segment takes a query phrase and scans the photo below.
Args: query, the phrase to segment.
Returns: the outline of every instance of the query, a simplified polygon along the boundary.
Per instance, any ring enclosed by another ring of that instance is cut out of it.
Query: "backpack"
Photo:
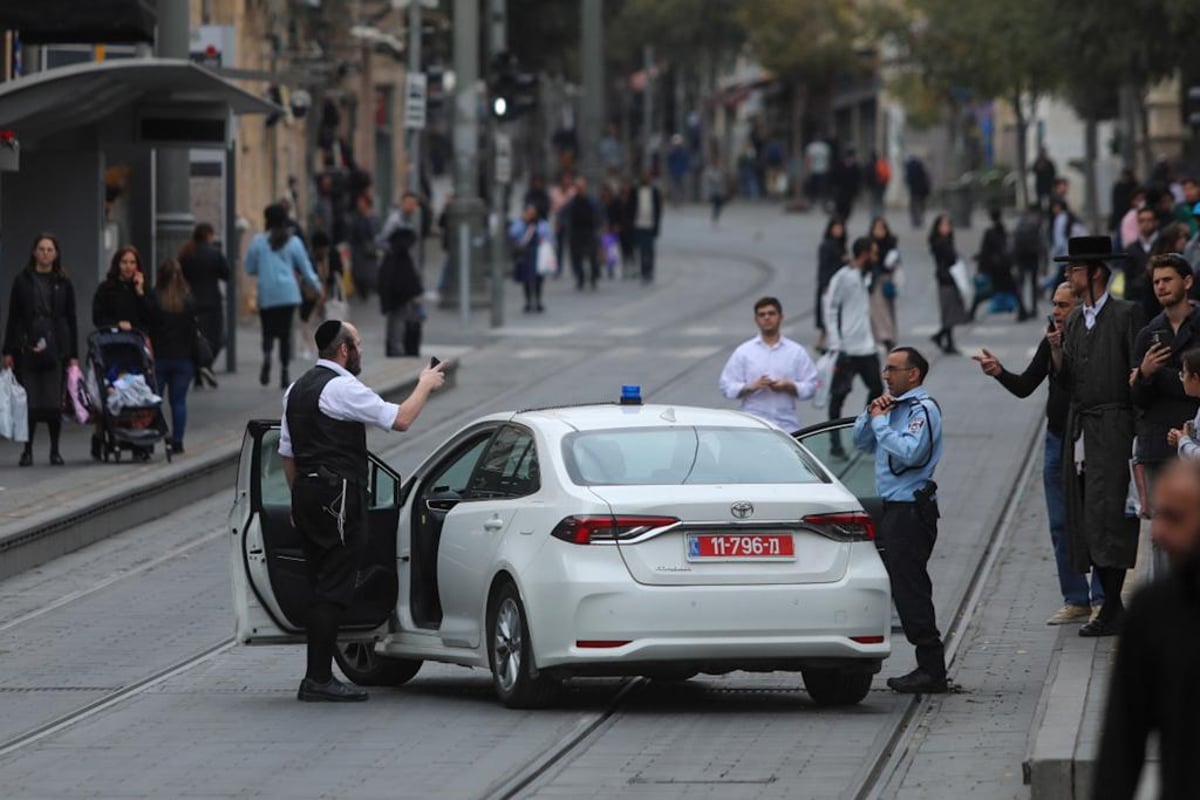
[[[1040,221],[1035,215],[1025,214],[1020,218],[1013,235],[1013,250],[1016,255],[1030,257],[1039,255],[1043,246]]]
[[[891,176],[891,172],[890,165],[886,159],[878,158],[875,163],[875,181],[877,185],[884,186],[889,183]]]

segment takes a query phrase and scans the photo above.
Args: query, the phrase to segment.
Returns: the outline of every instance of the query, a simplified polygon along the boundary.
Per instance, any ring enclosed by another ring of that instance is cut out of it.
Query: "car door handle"
[[[505,523],[503,519],[497,517],[497,518],[488,519],[483,524],[484,529],[490,531],[497,531],[501,530],[505,527]]]

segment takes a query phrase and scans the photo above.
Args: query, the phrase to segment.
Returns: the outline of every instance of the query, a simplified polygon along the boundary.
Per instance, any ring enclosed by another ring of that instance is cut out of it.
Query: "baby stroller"
[[[103,461],[120,461],[124,450],[136,461],[149,461],[156,443],[167,438],[168,429],[162,409],[162,399],[154,393],[157,386],[153,356],[148,338],[137,330],[125,331],[114,328],[96,330],[88,337],[87,374],[88,392],[99,421],[100,455]],[[170,447],[166,446],[166,458],[169,463],[172,455]]]

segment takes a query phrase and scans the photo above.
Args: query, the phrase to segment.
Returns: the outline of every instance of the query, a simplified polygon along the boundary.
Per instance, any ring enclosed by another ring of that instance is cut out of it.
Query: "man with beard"
[[[307,624],[307,670],[298,692],[298,700],[342,702],[367,700],[367,692],[341,683],[332,675],[331,664],[340,621],[353,598],[359,565],[367,537],[366,522],[368,463],[366,428],[369,424],[384,430],[407,431],[433,392],[445,383],[442,365],[424,368],[411,395],[400,405],[387,402],[355,377],[361,372],[362,339],[353,324],[328,319],[315,332],[319,361],[285,392],[279,449],[285,474],[292,491],[292,519],[302,539],[312,597]]]
[[[1197,415],[1198,401],[1187,394],[1180,378],[1183,353],[1200,346],[1200,314],[1188,300],[1194,281],[1191,267],[1183,256],[1173,253],[1155,256],[1150,261],[1151,283],[1154,294],[1162,309],[1138,335],[1135,343],[1134,356],[1138,365],[1132,388],[1132,399],[1142,413],[1137,428],[1137,462],[1144,468],[1148,496],[1153,497],[1155,482],[1160,472],[1177,455],[1167,439],[1170,430]],[[1155,547],[1151,564],[1151,577],[1157,577],[1166,572],[1165,556]],[[1143,516],[1151,516],[1152,503],[1145,503],[1151,508],[1143,508]]]
[[[1154,490],[1152,539],[1169,556],[1170,574],[1140,590],[1131,602],[1112,675],[1101,743],[1092,780],[1092,798],[1098,800],[1134,798],[1137,792],[1149,735],[1156,732],[1159,758],[1158,797],[1179,798],[1195,796],[1196,753],[1200,752],[1200,727],[1195,723],[1200,712],[1200,698],[1195,679],[1195,666],[1200,660],[1200,640],[1192,634],[1200,617],[1200,463],[1177,462],[1165,470]]]
[[[1066,319],[1061,352],[1052,352],[1053,362],[1071,398],[1064,443],[1072,458],[1064,466],[1066,521],[1072,567],[1080,574],[1096,568],[1106,597],[1098,615],[1080,628],[1080,636],[1108,636],[1118,634],[1124,610],[1121,595],[1126,570],[1135,565],[1139,521],[1124,514],[1135,420],[1129,379],[1137,363],[1134,357],[1134,341],[1143,324],[1140,305],[1112,297],[1107,290],[1111,272],[1106,262],[1125,257],[1112,251],[1109,236],[1071,237],[1067,255],[1055,259],[1068,262],[1067,278],[1083,303]]]

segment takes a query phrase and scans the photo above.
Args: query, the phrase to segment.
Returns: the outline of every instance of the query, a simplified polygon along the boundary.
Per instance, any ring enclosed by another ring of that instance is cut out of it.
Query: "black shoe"
[[[1114,636],[1119,636],[1123,614],[1118,614],[1109,619],[1105,619],[1102,611],[1096,618],[1082,625],[1079,631],[1079,636],[1088,638]]]
[[[282,369],[280,377],[280,389],[285,390],[289,387],[290,383],[288,371],[287,369]]]
[[[93,435],[91,439],[91,456],[94,460],[99,461],[102,459],[103,451],[103,442],[100,436]]]
[[[65,464],[63,459],[58,451],[52,451],[49,456],[49,460],[51,465],[57,466],[61,466]]]
[[[923,670],[919,668],[906,675],[894,678],[889,678],[886,682],[887,686],[898,693],[915,694],[928,694],[945,693],[949,690],[945,677],[936,679]]]
[[[527,304],[523,309],[524,313],[532,313],[534,309],[533,308],[532,306]]]
[[[32,466],[33,462],[32,451],[27,449],[23,451],[18,463],[22,467]]]
[[[297,695],[298,700],[308,702],[357,702],[366,701],[369,696],[366,691],[343,683],[332,677],[326,684],[319,684],[307,678],[303,679],[299,687]]]
[[[940,332],[930,337],[930,341],[932,342],[940,348],[944,348],[943,341],[944,334]]]
[[[961,351],[952,345],[950,346],[941,348],[944,355],[962,355]]]
[[[182,442],[171,442],[168,446],[173,454],[183,454],[185,450]]]
[[[269,384],[271,367],[270,362],[265,362],[261,367],[259,379],[261,386],[265,387]]]
[[[544,313],[545,309],[543,305],[539,304],[536,307],[536,312],[539,313]]]

